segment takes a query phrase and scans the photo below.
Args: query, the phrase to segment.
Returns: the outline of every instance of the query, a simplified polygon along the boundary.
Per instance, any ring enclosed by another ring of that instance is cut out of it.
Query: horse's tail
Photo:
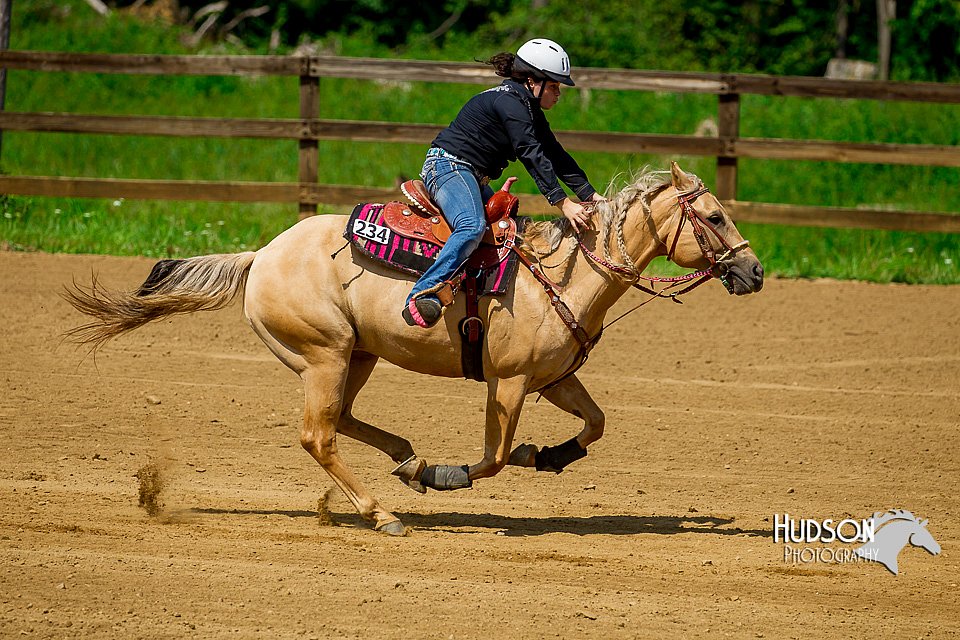
[[[236,254],[209,255],[175,260],[163,260],[156,263],[146,281],[134,292],[105,290],[94,273],[90,287],[82,287],[75,282],[61,295],[78,311],[93,317],[94,321],[67,331],[64,337],[79,344],[90,344],[94,352],[111,339],[148,323],[171,315],[219,309],[229,304],[245,287],[248,273],[257,252],[244,252]]]

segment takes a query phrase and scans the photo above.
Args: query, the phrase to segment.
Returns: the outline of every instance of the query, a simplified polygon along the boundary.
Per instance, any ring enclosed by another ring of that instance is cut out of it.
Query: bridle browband
[[[592,338],[577,321],[569,307],[561,300],[559,288],[547,277],[545,273],[515,246],[514,250],[519,258],[545,290],[555,311],[580,345],[579,356],[563,375],[539,391],[552,387],[576,372],[587,360],[589,352],[599,341],[605,329],[642,306],[657,298],[667,298],[681,304],[679,297],[714,277],[720,280],[729,293],[734,293],[733,286],[726,278],[728,270],[727,262],[750,245],[746,239],[732,246],[693,206],[693,201],[710,191],[701,181],[695,190],[676,194],[682,216],[672,242],[667,252],[667,259],[672,261],[684,224],[689,221],[695,237],[703,255],[710,264],[708,268],[681,276],[671,277],[660,277],[644,276],[629,266],[613,264],[589,250],[575,231],[575,237],[580,249],[588,259],[612,272],[628,276],[632,286],[652,296],[602,327]],[[706,232],[711,232],[726,250],[718,258]],[[640,284],[639,279],[652,283],[670,283],[659,291]],[[668,290],[690,281],[694,282],[678,291],[667,293]]]

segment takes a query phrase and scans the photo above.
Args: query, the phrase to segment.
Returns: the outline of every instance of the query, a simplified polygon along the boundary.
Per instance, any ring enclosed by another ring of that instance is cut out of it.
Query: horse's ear
[[[928,523],[928,519],[924,519],[920,524],[921,527],[926,527]]]
[[[673,186],[679,191],[688,191],[692,190],[696,187],[696,183],[691,179],[689,175],[685,173],[675,161],[671,161],[671,177]]]

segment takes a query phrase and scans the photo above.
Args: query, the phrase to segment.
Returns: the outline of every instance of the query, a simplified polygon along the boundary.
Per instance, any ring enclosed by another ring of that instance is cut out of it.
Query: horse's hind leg
[[[584,420],[584,427],[577,436],[560,445],[540,448],[531,444],[520,444],[511,453],[508,463],[515,466],[534,467],[541,471],[550,471],[558,473],[567,465],[585,456],[587,446],[600,439],[603,433],[605,420],[603,412],[592,398],[576,376],[570,376],[555,386],[543,391],[543,397],[559,408]]]
[[[418,481],[419,474],[426,468],[426,462],[417,457],[409,441],[358,419],[352,415],[352,404],[357,395],[370,376],[379,357],[361,352],[354,352],[351,359],[344,395],[344,402],[337,428],[338,432],[371,446],[389,455],[398,465],[392,472],[406,485],[419,493],[425,493],[426,489]]]
[[[394,535],[402,535],[406,531],[397,517],[382,508],[343,461],[338,451],[336,439],[337,429],[345,399],[346,384],[348,377],[348,354],[330,351],[311,358],[312,364],[301,374],[304,382],[305,403],[304,422],[301,432],[301,444],[320,464],[353,504],[363,518],[373,523],[375,529]]]
[[[340,417],[337,427],[337,432],[373,447],[388,455],[395,463],[401,463],[415,456],[412,445],[408,440],[360,420],[352,415],[353,402],[361,389],[369,378],[378,360],[377,356],[361,352],[354,352],[351,357],[344,392],[344,399]]]

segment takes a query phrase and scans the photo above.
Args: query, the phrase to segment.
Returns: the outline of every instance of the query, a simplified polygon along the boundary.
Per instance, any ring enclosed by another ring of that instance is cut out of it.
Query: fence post
[[[721,153],[717,158],[717,197],[721,200],[735,200],[737,196],[737,159],[734,153],[737,140],[739,136],[740,104],[740,96],[736,93],[721,93],[718,97],[718,135],[720,139]],[[731,89],[733,84],[731,80]]]
[[[298,180],[300,184],[299,219],[303,219],[317,213],[317,203],[308,186],[318,184],[319,146],[318,140],[310,137],[315,127],[313,123],[319,118],[319,77],[311,74],[311,65],[309,57],[305,57],[299,80],[300,96],[300,118],[303,123],[302,136],[299,141],[299,159]]]
[[[10,23],[12,7],[12,0],[0,0],[0,51],[5,51],[9,48],[10,28]],[[5,67],[0,69],[0,111],[5,110],[6,84],[7,71]],[[0,130],[0,149],[2,149],[2,130]]]

